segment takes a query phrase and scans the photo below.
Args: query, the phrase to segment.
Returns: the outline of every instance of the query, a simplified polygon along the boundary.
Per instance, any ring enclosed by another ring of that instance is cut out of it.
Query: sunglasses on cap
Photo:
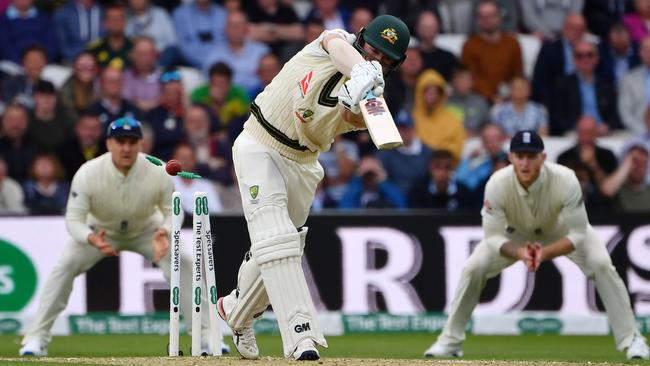
[[[173,71],[168,71],[163,73],[160,78],[160,82],[162,83],[166,83],[176,81],[180,81],[181,79],[181,75],[179,71],[175,70]]]
[[[126,118],[121,118],[112,122],[110,128],[114,130],[119,128],[123,128],[126,124],[127,125],[132,128],[141,127],[141,123],[133,118],[125,117]]]

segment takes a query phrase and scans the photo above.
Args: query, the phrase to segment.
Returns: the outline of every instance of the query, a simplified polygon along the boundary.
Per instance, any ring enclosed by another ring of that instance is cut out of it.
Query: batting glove
[[[376,96],[382,96],[384,88],[384,83],[381,65],[376,61],[365,61],[354,65],[350,74],[351,78],[343,84],[339,91],[338,95],[339,103],[351,111],[356,114],[360,113],[359,102],[365,98],[370,90]]]

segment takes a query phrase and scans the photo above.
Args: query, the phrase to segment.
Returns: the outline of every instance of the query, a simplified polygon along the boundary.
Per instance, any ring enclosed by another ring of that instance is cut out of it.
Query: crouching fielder
[[[161,169],[147,162],[141,152],[142,138],[141,123],[131,118],[120,118],[108,126],[106,143],[108,152],[87,162],[78,170],[73,179],[65,217],[66,227],[71,237],[43,288],[36,316],[24,338],[19,353],[23,356],[47,356],[47,347],[51,339],[51,328],[56,318],[66,307],[76,276],[86,272],[105,256],[117,256],[119,252],[125,250],[135,252],[158,264],[168,281],[170,277],[170,269],[168,232],[171,220],[171,198],[173,185],[170,177]],[[182,256],[181,287],[181,306],[185,319],[191,319],[192,302],[191,297],[192,267],[190,255],[183,251]],[[202,339],[208,340],[207,318],[206,314]],[[201,351],[211,354],[210,343],[206,341]],[[190,329],[191,322],[187,322]]]
[[[285,356],[300,360],[317,360],[319,356],[316,345],[327,346],[319,325],[301,265],[301,259],[307,231],[304,226],[317,185],[323,177],[323,170],[317,160],[319,152],[328,150],[333,139],[337,135],[365,127],[358,104],[371,90],[376,95],[383,94],[383,73],[398,67],[404,58],[410,35],[405,23],[392,16],[384,15],[376,18],[356,36],[341,30],[326,31],[292,58],[251,105],[251,116],[233,145],[233,158],[251,242],[251,248],[240,268],[237,289],[218,301],[220,314],[232,328],[235,346],[243,357],[255,359],[259,354],[252,328],[252,321],[272,303],[280,328]]]
[[[557,164],[545,162],[546,156],[542,139],[533,131],[520,131],[511,139],[509,158],[513,165],[495,172],[486,185],[484,206],[481,213],[484,239],[476,248],[466,263],[452,302],[449,317],[441,334],[433,345],[424,352],[426,357],[462,357],[461,345],[465,338],[464,330],[487,279],[493,277],[518,260],[522,260],[530,271],[536,271],[542,261],[565,255],[580,267],[587,277],[594,281],[606,310],[618,350],[626,350],[627,358],[649,358],[649,351],[646,342],[637,329],[625,286],[612,264],[605,246],[588,222],[580,186],[573,171]]]

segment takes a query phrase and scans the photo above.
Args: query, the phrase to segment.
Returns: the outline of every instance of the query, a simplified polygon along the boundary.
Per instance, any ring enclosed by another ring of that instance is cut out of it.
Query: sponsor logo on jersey
[[[313,118],[314,112],[310,109],[303,108],[299,108],[298,110],[294,112],[297,117],[302,123],[306,123],[312,120]]]
[[[394,28],[385,28],[380,34],[380,36],[388,41],[389,43],[394,44],[398,39],[397,34]]]
[[[313,71],[311,71],[303,77],[299,83],[301,93],[303,97],[303,99],[306,95],[313,76]]]

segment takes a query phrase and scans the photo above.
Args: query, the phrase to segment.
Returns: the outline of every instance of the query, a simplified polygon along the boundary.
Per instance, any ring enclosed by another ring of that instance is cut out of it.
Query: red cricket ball
[[[170,160],[165,164],[165,169],[168,174],[172,176],[176,176],[178,173],[182,171],[182,167],[179,161],[177,160]]]

